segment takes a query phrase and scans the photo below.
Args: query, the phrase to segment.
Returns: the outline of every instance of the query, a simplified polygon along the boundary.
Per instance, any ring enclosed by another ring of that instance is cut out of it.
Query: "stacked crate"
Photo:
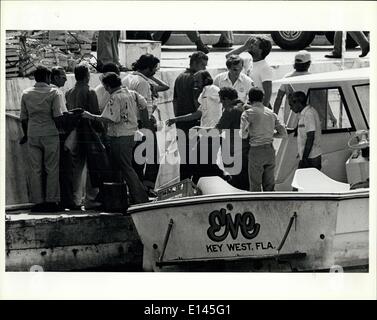
[[[19,58],[20,46],[20,42],[19,38],[20,34],[19,32],[7,32],[6,35],[6,78],[13,78],[18,77],[19,73]]]
[[[21,42],[20,63],[20,75],[25,77],[33,74],[36,69],[36,65],[38,65],[39,61],[38,55],[39,49],[43,45],[48,43],[49,39],[49,35],[48,31],[42,30],[37,31],[28,31],[24,32],[23,42]]]
[[[68,34],[67,31],[49,31],[49,44],[54,47],[62,51],[63,52],[67,52],[69,48],[69,46],[67,42],[67,38]]]
[[[79,54],[83,56],[89,54],[91,54],[91,48],[92,36],[93,32],[89,31],[68,31],[68,34],[67,41],[69,45],[69,50],[72,52]]]

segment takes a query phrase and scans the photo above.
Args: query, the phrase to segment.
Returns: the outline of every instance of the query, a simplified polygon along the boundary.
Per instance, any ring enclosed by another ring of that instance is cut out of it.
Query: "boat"
[[[189,180],[175,183],[159,191],[157,200],[146,204],[130,206],[126,215],[119,213],[95,212],[61,212],[57,214],[40,214],[27,212],[28,205],[27,160],[25,149],[17,143],[22,136],[19,118],[7,114],[7,191],[6,224],[6,271],[13,271],[108,271],[197,271],[298,272],[339,270],[367,272],[369,267],[369,190],[368,186],[369,170],[368,150],[369,110],[369,68],[362,68],[288,78],[281,80],[273,85],[288,84],[295,90],[301,90],[309,94],[311,104],[319,103],[318,108],[324,105],[332,107],[338,125],[323,128],[323,167],[321,173],[314,170],[297,170],[297,142],[291,134],[288,139],[274,141],[277,159],[275,192],[254,193],[236,189],[217,177],[202,178],[196,186]],[[326,123],[327,111],[319,110]],[[292,113],[289,121],[295,121]],[[324,98],[329,100],[322,104]]]
[[[273,142],[276,149],[276,192],[250,192],[236,189],[219,177],[202,177],[196,186],[189,180],[179,182],[161,191],[159,201],[133,206],[128,209],[143,245],[143,270],[148,271],[190,271],[300,272],[347,271],[368,272],[369,264],[369,117],[369,67],[300,76],[279,80],[276,85],[287,84],[295,91],[303,91],[308,95],[310,104],[318,110],[322,124],[322,170],[310,169],[297,169],[297,139],[292,134],[286,139]],[[287,124],[295,122],[295,115],[292,111]],[[329,120],[329,108],[337,122]]]

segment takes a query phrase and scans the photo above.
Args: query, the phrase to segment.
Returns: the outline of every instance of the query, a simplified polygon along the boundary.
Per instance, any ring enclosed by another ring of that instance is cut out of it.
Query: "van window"
[[[337,132],[343,129],[346,131],[352,128],[353,124],[351,123],[348,109],[345,103],[345,100],[341,88],[321,88],[319,89],[310,89],[308,93],[308,103],[315,108],[318,112],[321,121],[322,127],[322,131],[330,132],[332,131]]]
[[[369,115],[369,104],[370,98],[369,100],[370,85],[368,84],[364,84],[362,85],[357,85],[353,86],[354,91],[359,105],[361,109],[364,119],[368,128],[369,128],[369,120],[370,122]]]

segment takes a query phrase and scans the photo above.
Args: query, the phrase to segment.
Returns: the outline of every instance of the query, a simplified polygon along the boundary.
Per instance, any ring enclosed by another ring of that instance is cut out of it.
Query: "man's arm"
[[[274,113],[278,115],[282,102],[283,99],[285,95],[285,91],[279,89],[274,103],[273,109]]]
[[[105,118],[101,115],[90,114],[92,113],[85,111],[82,113],[82,117],[87,119],[97,121],[103,123],[111,123],[115,122],[107,118]]]
[[[255,39],[252,35],[242,46],[231,51],[226,54],[226,58],[229,58],[229,56],[234,55],[238,55],[242,53],[242,52],[249,51],[252,45],[255,40]]]
[[[27,132],[28,123],[28,119],[24,119],[20,121],[22,122],[21,123],[24,136],[21,139],[19,143],[22,145],[22,144],[26,143],[28,139]]]
[[[65,117],[63,114],[62,110],[66,109],[64,102],[61,95],[58,89],[54,98],[52,101],[52,116],[56,126],[59,129],[64,128],[64,125]]]
[[[168,125],[169,126],[178,122],[184,122],[196,120],[201,118],[202,114],[202,112],[198,110],[198,111],[185,115],[180,116],[170,119],[166,121],[166,125]]]
[[[174,114],[176,115],[178,112],[177,97],[178,97],[177,92],[177,80],[176,80],[174,85],[173,100],[173,104]]]
[[[306,140],[303,155],[303,159],[301,160],[307,160],[312,149],[314,143],[315,131],[309,131],[311,132],[307,132],[307,136]]]
[[[248,138],[249,132],[249,128],[250,124],[248,118],[248,116],[246,112],[243,112],[241,116],[240,123],[240,136],[243,140],[244,139]]]
[[[151,123],[149,118],[148,109],[149,102],[140,94],[138,92],[134,91],[135,95],[135,100],[137,104],[137,106],[139,110],[140,120],[144,128],[149,128],[151,127]]]
[[[272,81],[263,81],[262,84],[264,92],[263,105],[269,108],[270,108],[270,102],[272,91]]]
[[[20,143],[21,144],[23,144],[27,142],[27,136],[28,118],[28,114],[26,106],[23,95],[21,98],[21,109],[20,116],[22,128],[24,136],[21,138]]]
[[[283,138],[287,137],[287,131],[284,125],[282,125],[276,115],[275,125],[275,129],[276,131],[273,136],[275,138]]]
[[[166,91],[170,89],[169,85],[160,79],[157,78],[153,76],[150,77],[150,79],[157,85],[152,84],[152,87],[153,85],[155,91],[157,92]]]

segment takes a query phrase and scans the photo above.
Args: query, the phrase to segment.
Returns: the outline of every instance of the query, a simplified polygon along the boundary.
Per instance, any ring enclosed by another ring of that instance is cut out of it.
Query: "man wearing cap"
[[[310,74],[309,70],[311,63],[311,55],[307,50],[302,50],[297,52],[295,56],[294,66],[294,70],[285,75],[284,78],[292,77]],[[274,107],[274,112],[278,115],[284,96],[288,97],[289,94],[293,92],[292,87],[288,84],[282,84],[279,89],[275,100]],[[323,91],[316,90],[311,92],[309,99],[313,107],[317,108],[317,110],[324,110],[323,105],[327,103],[327,98]],[[283,120],[286,125],[288,120],[291,109],[287,98],[285,104],[283,111]],[[336,125],[337,121],[331,110],[330,106],[327,106],[327,117],[331,122],[333,127],[337,126]],[[322,123],[322,128],[325,129],[327,125],[326,123]],[[325,114],[321,117],[324,118]]]
[[[283,78],[293,77],[307,74],[311,73],[308,71],[311,64],[311,55],[307,50],[302,50],[296,53],[293,68],[294,66],[294,70],[286,74]],[[293,91],[292,87],[288,84],[282,84],[279,89],[275,101],[273,110],[275,114],[278,114],[282,103],[283,98]],[[290,111],[290,107],[287,98],[285,104],[283,108],[283,117],[284,123],[287,123],[288,118]]]

